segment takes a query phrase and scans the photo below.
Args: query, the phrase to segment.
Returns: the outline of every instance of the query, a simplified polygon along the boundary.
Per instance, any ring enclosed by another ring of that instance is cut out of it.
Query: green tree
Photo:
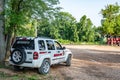
[[[77,25],[78,30],[79,34],[78,32],[79,39],[80,41],[93,42],[95,38],[95,32],[94,27],[90,19],[86,17],[88,16],[85,15],[81,17],[83,18],[80,19],[80,23],[79,21]]]
[[[56,16],[56,20],[55,20],[57,24],[58,27],[59,25],[58,29],[59,29],[60,38],[69,40],[73,40],[74,32],[74,31],[76,27],[76,20],[70,13],[66,12],[62,12],[58,13],[58,15]]]
[[[58,12],[60,13],[56,14],[54,19],[50,21],[44,20],[43,19],[43,23],[40,23],[38,29],[38,35],[41,36],[45,36],[58,39],[58,38],[68,40],[74,41],[78,41],[79,39],[78,40],[78,35],[76,23],[76,20],[70,13],[66,12]],[[44,25],[41,25],[42,24]]]
[[[116,21],[115,19],[116,24],[114,30],[114,34],[118,36],[120,36],[120,14],[116,16]]]
[[[120,7],[117,3],[115,4],[112,5],[112,4],[106,6],[104,10],[103,8],[101,11],[102,16],[103,14],[103,19],[101,21],[102,25],[102,29],[105,34],[108,35],[112,35],[110,36],[115,35],[119,35],[119,30],[118,32],[120,25],[119,27],[120,21],[119,23],[120,18],[119,20],[120,15],[119,17],[120,13],[118,12],[120,11]]]
[[[104,35],[104,32],[101,31],[103,31],[101,26],[97,26],[99,27],[94,27],[95,35],[95,41],[101,41],[99,40],[103,37],[101,36]]]
[[[31,32],[35,31],[32,29],[34,28],[30,29],[32,27],[26,28],[27,27],[25,26],[31,23],[33,23],[33,25],[31,26],[35,26],[34,21],[38,22],[36,21],[40,20],[44,18],[48,18],[47,19],[51,17],[53,17],[51,16],[59,10],[59,7],[55,7],[54,5],[57,5],[59,2],[59,0],[44,0],[46,1],[40,0],[6,0],[5,5],[5,23],[6,21],[5,25],[6,24],[4,28],[5,29],[6,41],[7,45],[6,43],[6,52],[10,50],[10,47],[13,36],[14,38],[17,35],[22,35],[23,37],[23,34],[35,34],[33,33],[28,33],[29,31]],[[1,54],[6,54],[4,53],[3,53]]]

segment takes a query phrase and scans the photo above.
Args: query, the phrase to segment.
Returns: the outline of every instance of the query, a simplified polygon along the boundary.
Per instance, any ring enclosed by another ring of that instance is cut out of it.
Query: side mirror
[[[66,49],[66,47],[63,47],[63,49]]]

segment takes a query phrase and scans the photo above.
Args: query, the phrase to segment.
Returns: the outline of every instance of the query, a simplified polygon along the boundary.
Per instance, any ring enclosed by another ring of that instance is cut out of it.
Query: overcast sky
[[[83,15],[87,15],[88,18],[90,18],[95,26],[100,26],[101,25],[100,20],[101,22],[102,15],[100,13],[101,9],[104,9],[107,4],[115,4],[117,2],[120,6],[120,0],[60,0],[60,6],[63,7],[62,11],[68,12],[74,16],[78,22]]]

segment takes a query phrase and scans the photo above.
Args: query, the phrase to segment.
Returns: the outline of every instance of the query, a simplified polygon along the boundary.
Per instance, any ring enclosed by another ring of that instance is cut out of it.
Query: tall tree
[[[79,34],[78,32],[79,39],[80,41],[93,42],[95,38],[94,32],[95,34],[94,29],[94,27],[90,19],[86,17],[88,16],[85,15],[81,17],[83,18],[80,19],[80,23],[79,21],[77,25],[78,30]]]
[[[4,61],[5,53],[5,43],[4,30],[4,25],[5,27],[4,22],[4,17],[3,13],[4,9],[4,0],[0,0],[0,63]]]
[[[44,18],[43,22],[40,23],[38,29],[38,35],[41,36],[45,36],[58,39],[58,38],[68,40],[74,41],[78,41],[78,35],[76,23],[76,20],[70,13],[66,12],[58,12],[60,13],[56,14],[54,19],[49,22],[50,21],[46,21]]]
[[[77,35],[76,27],[77,29],[76,24],[76,20],[70,13],[66,12],[60,12],[56,18],[57,23],[58,21],[59,28],[59,32],[62,39],[71,40],[71,41],[75,41],[74,38],[78,39],[76,38],[78,38]],[[76,35],[76,36],[75,37],[75,35]]]
[[[50,14],[54,14],[56,10],[56,13],[59,8],[60,7],[57,7],[53,6],[56,5],[59,3],[59,0],[44,0],[46,1],[42,0],[6,0],[5,5],[5,23],[6,21],[5,25],[6,24],[4,28],[5,28],[5,32],[4,32],[6,36],[6,44],[7,42],[6,49],[5,47],[7,53],[9,52],[12,39],[14,37],[19,34],[20,36],[20,32],[21,30],[24,34],[24,31],[26,32],[28,30],[23,30],[27,28],[25,28],[28,23],[29,25],[29,21],[30,22],[34,24],[33,22],[36,20],[37,21],[42,19],[43,18],[49,18],[47,17],[51,18],[50,17],[52,18],[52,15]],[[4,0],[0,1],[2,2]],[[1,52],[0,52],[0,53],[4,54]]]
[[[116,30],[119,30],[119,26],[120,28],[119,23],[120,25],[119,21],[119,17],[120,13],[119,14],[120,8],[120,7],[117,3],[115,4],[112,5],[112,4],[106,6],[104,10],[103,8],[101,11],[102,16],[103,14],[103,19],[101,21],[102,25],[102,29],[105,34],[108,35],[115,35],[119,34],[119,31]]]

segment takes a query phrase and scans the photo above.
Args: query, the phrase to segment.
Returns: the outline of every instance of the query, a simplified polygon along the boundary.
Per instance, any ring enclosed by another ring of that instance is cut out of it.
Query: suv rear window
[[[34,40],[16,40],[14,44],[13,43],[13,48],[18,48],[25,49],[29,50],[27,49],[32,50],[34,49]]]

